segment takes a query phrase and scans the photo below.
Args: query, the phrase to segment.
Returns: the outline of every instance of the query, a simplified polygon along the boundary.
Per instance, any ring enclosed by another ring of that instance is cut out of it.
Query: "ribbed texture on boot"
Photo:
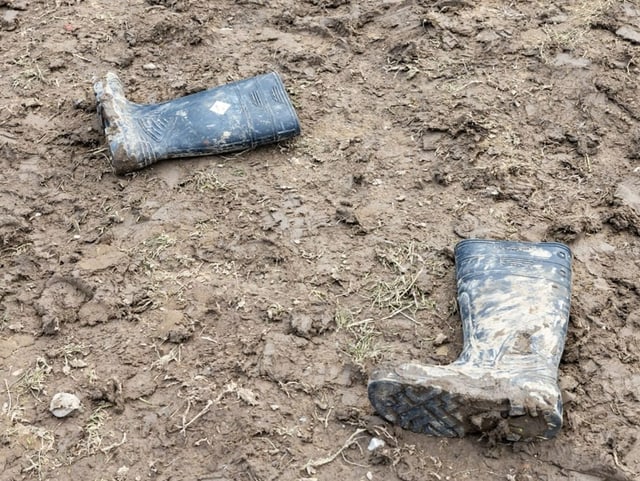
[[[461,400],[453,393],[447,392],[436,386],[406,386],[397,382],[386,382],[382,381],[369,386],[369,395],[372,400],[382,399],[384,401],[374,403],[376,410],[388,420],[414,432],[446,437],[461,437],[466,433],[463,424],[464,420],[461,411]]]
[[[135,104],[126,99],[121,83],[115,74],[109,72],[104,79],[94,85],[98,106],[109,148],[112,164],[116,173],[124,173],[140,169],[162,159],[216,154],[244,150],[294,137],[300,133],[300,125],[294,108],[277,73],[273,72],[252,78],[238,81],[158,104],[146,105]]]

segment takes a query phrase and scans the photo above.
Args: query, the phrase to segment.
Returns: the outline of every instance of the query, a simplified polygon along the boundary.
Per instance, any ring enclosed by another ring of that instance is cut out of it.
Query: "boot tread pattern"
[[[369,384],[369,397],[376,410],[388,420],[398,424],[403,428],[415,432],[447,437],[462,437],[465,433],[462,421],[463,417],[459,409],[461,403],[456,402],[455,396],[448,392],[443,392],[440,388],[432,386],[406,386],[390,381],[376,381]]]

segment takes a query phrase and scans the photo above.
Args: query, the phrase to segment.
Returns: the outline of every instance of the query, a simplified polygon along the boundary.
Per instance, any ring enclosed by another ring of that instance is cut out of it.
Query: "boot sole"
[[[527,413],[516,415],[510,414],[511,409],[510,400],[504,397],[488,398],[485,393],[497,390],[485,390],[484,396],[470,386],[460,385],[454,390],[432,385],[417,384],[390,379],[371,380],[368,386],[368,395],[371,403],[378,413],[387,420],[403,428],[414,432],[443,437],[460,437],[474,433],[484,433],[510,441],[519,441],[551,438],[561,427],[561,416],[554,410],[533,414]]]

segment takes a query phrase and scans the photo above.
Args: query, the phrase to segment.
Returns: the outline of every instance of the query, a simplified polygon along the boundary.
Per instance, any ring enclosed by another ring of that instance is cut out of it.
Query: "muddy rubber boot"
[[[272,73],[238,81],[162,103],[149,105],[136,104],[127,100],[121,82],[115,74],[109,72],[104,79],[94,84],[98,108],[107,139],[112,165],[117,175],[137,170],[164,159],[226,153],[244,150],[294,137],[300,133],[299,122],[294,108],[277,73]]]
[[[456,246],[455,255],[459,310],[463,326],[463,350],[456,362],[442,367],[409,362],[394,368],[379,368],[372,374],[368,386],[369,399],[378,413],[387,420],[411,431],[439,436],[460,437],[472,433],[486,433],[497,438],[513,441],[552,438],[562,426],[562,400],[557,381],[558,367],[564,346],[570,309],[571,253],[567,246],[557,243],[536,243],[478,240],[464,240]]]

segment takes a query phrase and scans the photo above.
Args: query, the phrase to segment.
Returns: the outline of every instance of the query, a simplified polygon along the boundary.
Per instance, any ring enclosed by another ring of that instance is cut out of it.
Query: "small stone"
[[[439,333],[436,337],[433,343],[435,347],[436,346],[441,346],[446,343],[448,342],[448,336],[443,333]]]
[[[569,20],[569,19],[568,15],[562,13],[555,15],[551,16],[543,21],[544,23],[549,24],[560,24],[565,22]]]
[[[28,98],[23,101],[22,104],[25,108],[34,108],[42,106],[42,103],[36,98]]]
[[[447,357],[449,354],[449,347],[445,345],[440,345],[442,346],[437,347],[436,351],[436,355],[442,357]]]
[[[145,70],[149,70],[147,71],[156,70],[157,68],[157,66],[155,64],[151,63],[146,63],[148,64],[145,64],[141,67]]]
[[[640,44],[640,32],[627,26],[622,26],[615,32],[618,36],[633,43]]]
[[[118,481],[125,481],[129,472],[129,467],[123,465],[117,470],[115,478]]]
[[[313,320],[309,315],[304,314],[300,314],[292,317],[290,322],[290,326],[292,333],[298,336],[305,338],[311,337],[311,335]]]
[[[179,79],[171,84],[171,87],[174,89],[178,90],[185,89],[186,85],[186,81],[182,80],[184,79]]]
[[[62,69],[66,67],[66,64],[64,59],[60,58],[55,58],[50,61],[48,67],[50,71],[54,71]]]
[[[69,360],[69,365],[73,368],[75,369],[79,369],[84,368],[88,366],[87,362],[81,359],[78,359],[74,358]]]
[[[574,391],[579,385],[578,379],[577,381],[575,377],[574,377],[570,375],[563,375],[565,376],[561,376],[559,380],[559,384],[562,390],[570,391]]]
[[[368,450],[372,452],[376,450],[385,446],[385,442],[381,439],[376,437],[372,437],[368,446]]]
[[[439,131],[428,131],[423,134],[422,141],[422,149],[425,151],[436,151],[438,146],[444,135],[444,133]]]
[[[476,39],[478,42],[485,43],[490,43],[500,39],[501,37],[495,31],[491,30],[482,30],[481,32],[476,35]]]
[[[50,403],[50,412],[55,416],[59,418],[63,418],[68,416],[81,408],[81,403],[78,397],[73,394],[62,392],[54,395]]]
[[[428,273],[421,271],[415,279],[414,285],[421,293],[426,294],[430,294],[433,290],[434,285],[432,277]]]
[[[255,406],[259,404],[258,399],[258,395],[251,390],[247,388],[237,388],[237,397],[251,406]]]
[[[573,393],[569,391],[563,390],[562,389],[561,394],[563,403],[566,404],[574,403],[576,402],[577,396]]]

